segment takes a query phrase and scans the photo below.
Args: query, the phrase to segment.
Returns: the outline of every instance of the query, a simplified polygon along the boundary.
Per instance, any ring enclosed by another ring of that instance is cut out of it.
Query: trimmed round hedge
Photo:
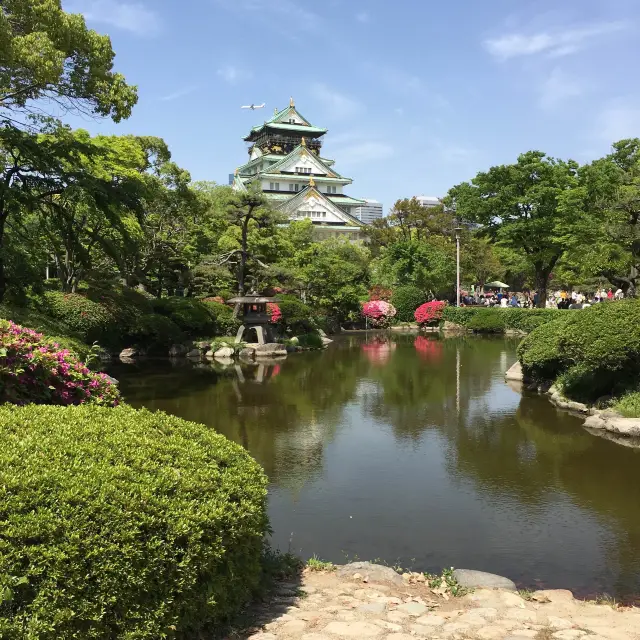
[[[426,301],[426,297],[420,289],[414,286],[408,285],[397,287],[393,292],[391,299],[391,304],[397,309],[396,320],[402,322],[415,322],[414,316],[416,309]]]
[[[266,479],[259,465],[242,448],[206,427],[167,415],[124,407],[112,409],[97,407],[9,406],[0,406],[0,637],[10,639],[197,638],[228,620],[253,593],[261,577],[260,557],[268,524],[266,512]]]
[[[589,402],[606,395],[617,395],[634,386],[640,376],[640,300],[628,300],[616,302],[599,303],[590,308],[572,312],[564,312],[562,317],[537,328],[522,341],[518,349],[518,355],[525,374],[537,381],[557,381],[569,397]]]

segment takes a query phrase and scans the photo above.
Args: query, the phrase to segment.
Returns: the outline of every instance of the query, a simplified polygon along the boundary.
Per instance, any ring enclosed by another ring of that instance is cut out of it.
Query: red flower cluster
[[[91,372],[86,365],[65,349],[60,349],[58,344],[44,339],[43,335],[5,320],[0,320],[0,401],[23,405],[28,403],[62,405],[96,404],[106,406],[116,406],[119,401],[119,392],[117,387],[106,374]]]
[[[416,310],[414,314],[416,321],[421,325],[430,325],[435,324],[441,320],[443,310],[446,305],[446,301],[435,301],[435,300],[424,304],[419,307]]]
[[[271,323],[275,323],[279,322],[282,318],[282,314],[279,305],[275,303],[267,303],[267,311],[271,317]]]
[[[363,315],[370,320],[373,326],[380,327],[386,326],[391,318],[395,316],[397,312],[394,306],[387,302],[380,300],[375,300],[364,303],[362,311]]]

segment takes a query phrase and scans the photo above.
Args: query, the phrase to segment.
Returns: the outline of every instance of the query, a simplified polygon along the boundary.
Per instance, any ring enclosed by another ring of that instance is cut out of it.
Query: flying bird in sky
[[[249,109],[253,110],[260,109],[265,107],[265,103],[260,104],[262,105],[257,105],[253,104],[240,107],[243,109]]]

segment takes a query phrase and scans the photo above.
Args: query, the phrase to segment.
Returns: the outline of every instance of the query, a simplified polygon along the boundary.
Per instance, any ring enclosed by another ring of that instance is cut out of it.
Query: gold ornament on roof
[[[290,97],[290,107],[295,107],[295,103],[293,97]]]
[[[236,168],[234,174],[236,176],[238,176],[239,172],[239,168]]]
[[[315,187],[316,185],[315,181],[313,176],[310,176],[309,185],[311,187]]]
[[[306,141],[305,137],[302,137],[301,141],[301,145],[302,147],[306,147]]]

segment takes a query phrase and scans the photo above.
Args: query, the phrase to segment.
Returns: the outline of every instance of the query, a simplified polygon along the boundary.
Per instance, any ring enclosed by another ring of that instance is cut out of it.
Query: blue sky
[[[442,195],[453,185],[492,165],[514,161],[519,153],[535,148],[554,156],[585,162],[606,153],[613,140],[640,135],[640,2],[634,0],[336,0],[96,0],[63,0],[64,10],[84,13],[90,27],[110,35],[117,55],[115,67],[139,88],[139,101],[130,120],[117,124],[72,118],[69,123],[95,132],[155,135],[167,140],[176,162],[190,171],[194,179],[227,183],[228,174],[248,159],[242,136],[293,97],[300,112],[314,124],[328,128],[322,155],[336,159],[336,170],[354,179],[349,195],[379,199],[387,210],[397,198],[415,195]],[[241,111],[239,106],[255,102],[268,104],[262,112]]]

